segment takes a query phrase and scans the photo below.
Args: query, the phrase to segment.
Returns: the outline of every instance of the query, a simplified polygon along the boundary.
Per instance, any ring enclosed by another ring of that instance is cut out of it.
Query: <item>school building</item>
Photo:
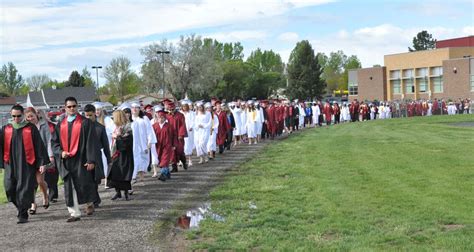
[[[387,55],[384,56],[384,66],[350,70],[348,78],[348,82],[349,100],[359,99],[359,101],[386,100],[411,100],[422,99],[431,100],[435,98],[450,100],[469,98],[474,101],[474,36],[467,37],[438,41],[436,44],[436,49]]]

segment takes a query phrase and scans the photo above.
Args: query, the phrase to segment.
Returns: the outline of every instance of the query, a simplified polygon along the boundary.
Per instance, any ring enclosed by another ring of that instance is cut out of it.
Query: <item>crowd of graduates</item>
[[[0,151],[3,155],[0,165],[5,170],[4,181],[5,190],[8,200],[14,204],[18,211],[18,223],[27,223],[29,215],[36,214],[35,192],[39,186],[42,193],[44,210],[58,199],[58,180],[60,175],[64,183],[64,196],[69,215],[67,222],[79,221],[82,215],[79,205],[85,204],[85,215],[92,215],[101,202],[98,189],[101,184],[107,189],[116,189],[111,201],[123,198],[128,201],[134,192],[134,185],[143,181],[145,176],[151,171],[151,177],[164,182],[170,180],[173,173],[217,159],[216,153],[222,154],[237,145],[250,145],[304,128],[350,122],[400,117],[423,116],[470,112],[470,103],[468,99],[446,104],[445,100],[398,102],[360,102],[356,100],[351,102],[321,101],[306,102],[283,99],[259,100],[239,100],[223,102],[215,98],[208,102],[200,101],[193,102],[187,99],[177,102],[167,99],[152,105],[135,102],[124,102],[108,116],[101,102],[85,105],[81,114],[75,97],[66,97],[64,107],[65,113],[53,121],[42,111],[16,105],[11,108],[11,122],[4,126],[0,134]],[[192,155],[197,156],[197,164],[193,164]]]

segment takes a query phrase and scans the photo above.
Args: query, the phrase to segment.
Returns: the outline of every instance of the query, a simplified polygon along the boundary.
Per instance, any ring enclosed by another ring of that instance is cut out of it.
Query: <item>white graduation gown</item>
[[[241,120],[241,116],[242,110],[239,108],[233,108],[235,109],[231,109],[231,111],[233,115],[235,123],[235,127],[233,131],[233,135],[236,136],[240,136],[241,134],[243,125]]]
[[[194,125],[193,132],[194,130],[194,142],[196,150],[197,156],[202,156],[206,154],[207,152],[207,145],[210,134],[211,122],[211,118],[210,113],[206,112],[203,114],[197,112],[195,116]]]
[[[182,111],[181,112],[185,117],[185,121],[186,125],[187,133],[188,136],[184,138],[184,151],[186,156],[188,156],[192,155],[194,147],[194,129],[193,131],[195,118],[195,113],[194,111],[190,111],[186,112]]]
[[[257,111],[256,126],[256,135],[261,135],[264,119],[264,117],[263,108],[259,107]]]
[[[212,132],[208,140],[207,149],[208,152],[215,151],[217,150],[217,142],[216,144],[217,138],[219,122],[218,117],[215,113],[213,116],[213,122],[212,120],[210,129],[212,129]]]
[[[242,125],[240,132],[240,135],[244,135],[247,134],[247,109],[243,110],[242,109],[240,116],[241,121]]]
[[[156,136],[150,122],[149,118],[133,118],[132,126],[133,140],[133,148],[134,166],[134,170],[132,178],[136,178],[137,172],[146,172],[150,161],[150,154],[148,153],[147,146],[149,144],[151,145],[156,144]]]
[[[256,138],[257,134],[257,117],[258,111],[254,110],[256,111],[247,111],[246,114],[247,114],[246,119],[246,126],[247,132],[246,132],[249,138]],[[253,113],[255,113],[255,118],[253,117]]]

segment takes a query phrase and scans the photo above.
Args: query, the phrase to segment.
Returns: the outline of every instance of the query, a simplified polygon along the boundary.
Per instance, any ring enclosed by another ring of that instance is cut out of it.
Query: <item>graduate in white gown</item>
[[[248,101],[247,104],[247,108],[246,112],[247,116],[246,126],[248,139],[249,141],[249,145],[252,144],[252,140],[256,145],[257,143],[257,131],[256,133],[257,127],[257,112],[253,104],[253,101]]]
[[[454,103],[453,102],[449,102],[447,108],[447,114],[450,115],[455,115],[457,111],[457,109]]]
[[[196,112],[193,131],[194,131],[194,142],[197,156],[200,158],[199,164],[203,163],[208,161],[207,155],[207,145],[210,134],[211,124],[211,117],[210,113],[207,113],[204,108],[204,104],[199,100],[196,104]]]
[[[312,104],[313,118],[312,123],[313,121],[313,126],[315,126],[319,124],[319,116],[321,113],[320,109],[315,100]]]
[[[140,117],[140,105],[137,103],[131,103],[132,121],[132,131],[133,137],[134,169],[132,179],[136,179],[139,175],[142,182],[145,174],[150,163],[150,150],[152,145],[156,143],[156,136],[149,120],[146,116]]]
[[[195,117],[195,112],[190,109],[191,104],[193,103],[191,101],[186,99],[186,100],[181,101],[181,108],[180,112],[184,115],[187,133],[187,137],[184,138],[184,152],[187,158],[187,162],[188,166],[193,166],[191,157],[193,152],[194,146],[194,130],[193,132]]]
[[[210,102],[209,102],[204,105],[206,112],[210,114],[211,118],[210,136],[208,140],[207,149],[208,154],[210,159],[212,159],[215,157],[215,153],[217,149],[217,139],[218,129],[219,123],[218,116],[214,113],[212,105]]]
[[[385,107],[383,103],[379,103],[381,104],[378,107],[378,111],[379,119],[385,119]]]
[[[264,114],[263,109],[258,101],[256,101],[255,104],[255,108],[257,112],[256,124],[256,137],[257,135],[256,141],[260,141],[261,140],[261,136],[263,124],[265,119],[264,118]]]
[[[229,105],[230,110],[234,118],[235,126],[234,131],[233,129],[234,142],[234,146],[241,143],[241,134],[243,125],[241,119],[241,115],[242,111],[240,107],[240,104],[238,103],[230,102]]]
[[[242,125],[240,133],[241,137],[241,141],[246,141],[247,135],[247,125],[246,127],[247,119],[247,111],[246,102],[242,102],[240,103],[241,109],[241,121]]]

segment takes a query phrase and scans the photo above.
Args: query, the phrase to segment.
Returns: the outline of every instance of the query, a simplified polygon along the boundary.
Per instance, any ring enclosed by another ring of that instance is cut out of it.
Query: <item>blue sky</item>
[[[362,62],[363,67],[369,67],[375,64],[383,64],[383,55],[406,51],[416,33],[427,29],[435,38],[440,39],[474,35],[474,0],[428,1],[323,0],[239,0],[181,0],[177,1],[149,0],[122,1],[106,0],[70,1],[0,0],[0,65],[12,61],[24,78],[36,74],[48,74],[52,79],[66,80],[72,70],[80,70],[86,66],[99,65],[106,66],[114,57],[123,56],[130,58],[137,73],[143,58],[139,52],[140,48],[163,39],[176,42],[180,35],[194,34],[214,38],[222,42],[242,42],[246,56],[257,47],[267,50],[273,50],[280,54],[285,63],[297,41],[308,39],[316,52],[328,53],[341,49],[348,55],[357,55]]]

